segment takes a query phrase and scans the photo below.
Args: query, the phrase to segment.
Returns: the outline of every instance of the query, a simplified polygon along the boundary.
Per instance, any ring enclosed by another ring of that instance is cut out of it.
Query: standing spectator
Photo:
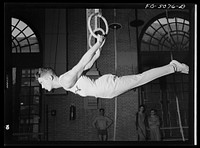
[[[108,133],[107,129],[112,125],[113,121],[111,119],[104,115],[104,113],[105,113],[103,108],[102,107],[99,111],[100,115],[95,118],[92,124],[94,128],[96,128],[98,131],[98,136],[100,141],[107,141],[108,139]]]
[[[138,140],[141,141],[145,141],[147,140],[146,127],[147,123],[145,111],[145,107],[144,105],[140,105],[139,108],[138,112],[136,114],[136,128],[138,135]]]
[[[148,122],[150,133],[150,137],[151,141],[161,141],[160,126],[160,121],[159,117],[156,113],[156,110],[155,109],[151,109],[150,114],[150,116],[148,118]]]

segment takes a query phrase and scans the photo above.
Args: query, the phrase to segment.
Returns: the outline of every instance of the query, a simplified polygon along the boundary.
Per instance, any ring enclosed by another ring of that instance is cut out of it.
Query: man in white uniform
[[[36,78],[43,88],[49,91],[53,90],[51,89],[61,88],[61,87],[68,91],[70,91],[74,93],[84,97],[88,96],[92,96],[98,98],[106,98],[110,99],[122,94],[134,88],[145,84],[153,80],[163,76],[171,74],[175,72],[179,72],[187,74],[189,73],[189,67],[186,65],[175,60],[173,60],[168,64],[164,66],[148,70],[140,74],[134,75],[128,75],[119,77],[111,74],[107,74],[102,76],[95,80],[93,80],[86,76],[82,75],[83,71],[90,69],[94,63],[100,55],[100,47],[105,37],[98,35],[97,42],[86,52],[78,63],[70,70],[63,74],[59,76],[56,75],[53,69],[49,68],[40,68],[36,74]]]

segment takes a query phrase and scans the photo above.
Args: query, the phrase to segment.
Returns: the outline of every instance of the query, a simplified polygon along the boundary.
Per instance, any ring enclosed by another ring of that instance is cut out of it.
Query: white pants
[[[95,82],[96,86],[96,97],[99,98],[112,98],[122,94],[129,90],[134,88],[145,84],[151,81],[161,77],[169,74],[174,73],[174,69],[172,65],[168,64],[168,65],[156,68],[151,69],[144,72],[140,74],[134,75],[130,75],[118,77],[119,76],[112,75],[110,74],[104,75],[96,80]]]

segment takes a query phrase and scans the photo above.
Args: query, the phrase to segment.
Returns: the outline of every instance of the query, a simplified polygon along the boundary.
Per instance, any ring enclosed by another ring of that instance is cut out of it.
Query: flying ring
[[[96,30],[92,31],[90,23],[93,16],[95,16],[99,17],[103,20],[105,24],[106,30],[103,35],[107,35],[108,33],[108,24],[105,18],[98,12],[96,13],[94,13],[89,16],[88,21],[88,28],[90,32],[92,35],[93,36],[96,38],[98,38],[96,34],[93,32]]]

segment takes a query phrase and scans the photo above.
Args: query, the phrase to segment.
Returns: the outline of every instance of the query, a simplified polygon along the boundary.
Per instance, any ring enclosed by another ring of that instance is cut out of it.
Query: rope
[[[185,141],[183,130],[181,119],[179,105],[177,94],[176,83],[175,82],[175,78],[173,75],[174,88],[176,100],[177,110],[179,122],[180,131],[182,138],[183,141]],[[171,52],[171,60],[173,60],[173,56]]]
[[[117,109],[118,99],[119,98],[115,97],[115,112],[114,127],[114,141],[116,141],[116,132],[117,118]],[[115,74],[117,74],[117,52],[116,37],[116,29],[114,29],[114,38],[115,52]],[[116,9],[114,9],[114,21],[115,23],[116,13]]]
[[[177,109],[179,121],[180,131],[182,136],[182,140],[185,141],[183,130],[181,119],[180,115],[180,111],[179,106],[178,97],[176,95],[176,99]]]
[[[55,53],[54,66],[54,70],[56,70],[56,62],[57,56],[58,42],[59,33],[60,19],[60,10],[58,10],[58,16],[57,29],[57,34],[56,47]]]
[[[175,80],[174,76],[173,75],[174,88],[176,100],[177,111],[178,115],[179,123],[180,131],[182,138],[183,141],[185,141],[183,130],[181,119],[179,105],[177,94],[177,92]],[[171,52],[171,60],[173,60],[173,56]]]
[[[174,87],[174,88],[176,99],[177,110],[179,122],[180,131],[182,138],[183,141],[185,141],[183,130],[183,127],[182,126],[180,112],[179,105],[178,101],[176,85],[174,76],[173,75]],[[170,30],[168,18],[168,12],[166,9],[166,16],[168,28],[167,32],[168,30],[168,38],[171,43],[171,41]],[[171,56],[171,60],[173,60],[173,57],[172,50],[170,56]]]

